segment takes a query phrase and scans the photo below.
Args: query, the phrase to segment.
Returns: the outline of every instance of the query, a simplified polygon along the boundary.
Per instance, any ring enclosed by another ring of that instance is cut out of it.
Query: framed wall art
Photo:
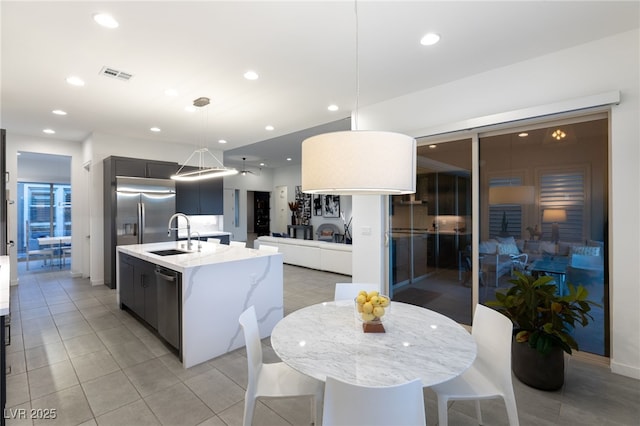
[[[322,195],[318,194],[314,194],[313,197],[313,215],[316,216],[322,216],[323,212],[322,203]]]
[[[336,218],[340,217],[340,195],[323,195],[323,217],[332,218]]]

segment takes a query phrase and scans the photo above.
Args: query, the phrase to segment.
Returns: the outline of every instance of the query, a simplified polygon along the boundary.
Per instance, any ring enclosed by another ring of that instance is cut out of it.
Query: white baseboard
[[[640,380],[640,367],[623,364],[617,362],[611,359],[610,366],[613,373]]]
[[[102,280],[92,280],[90,281],[92,286],[95,286],[104,285],[104,279],[100,279]]]

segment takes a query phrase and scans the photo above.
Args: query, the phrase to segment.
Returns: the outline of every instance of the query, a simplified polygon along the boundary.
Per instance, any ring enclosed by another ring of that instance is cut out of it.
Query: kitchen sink
[[[155,254],[161,256],[166,256],[184,254],[189,253],[189,252],[181,250],[173,249],[166,249],[164,250],[150,251],[149,253]]]

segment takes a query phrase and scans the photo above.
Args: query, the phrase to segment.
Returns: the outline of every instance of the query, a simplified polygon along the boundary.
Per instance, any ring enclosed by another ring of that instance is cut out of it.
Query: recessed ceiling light
[[[292,161],[292,158],[291,157],[287,157],[286,160],[287,161]]]
[[[169,96],[174,97],[178,95],[178,91],[175,89],[166,89],[164,93],[165,93],[166,96]]]
[[[187,105],[189,106],[185,106],[184,110],[187,112],[194,112],[196,111],[196,107],[192,105]]]
[[[264,128],[268,131],[273,131],[274,129],[275,128],[271,125],[268,125]]]
[[[44,129],[43,128],[43,132],[47,134],[53,134],[57,133],[52,129],[48,128]]]
[[[439,34],[433,33],[428,33],[421,38],[420,43],[425,46],[428,46],[433,45],[439,42],[440,38]]]
[[[522,138],[529,136],[528,135],[528,133],[526,132],[522,132],[517,135]]]
[[[338,111],[339,109],[339,107],[337,105],[333,104],[331,105],[329,105],[327,109],[330,111]]]
[[[67,111],[66,113],[65,111],[58,109],[52,111],[53,114],[63,116],[67,115]]]
[[[85,84],[84,80],[76,76],[70,76],[66,78],[66,82],[69,84],[76,86],[84,86]]]
[[[244,73],[244,78],[248,80],[257,80],[259,77],[257,73],[254,71],[250,70]]]
[[[226,144],[227,142],[227,141],[223,139],[219,139],[221,140],[218,140],[218,143],[222,144]]]
[[[93,15],[93,17],[94,21],[100,25],[106,28],[114,29],[118,27],[120,25],[119,24],[111,15],[102,13],[97,13]]]
[[[152,127],[151,126],[150,131],[155,132],[161,132],[161,129],[158,127]]]
[[[258,164],[261,166],[265,166],[265,164],[266,163],[262,162]]]
[[[434,144],[430,145],[429,146],[430,149],[434,149],[438,146]]]

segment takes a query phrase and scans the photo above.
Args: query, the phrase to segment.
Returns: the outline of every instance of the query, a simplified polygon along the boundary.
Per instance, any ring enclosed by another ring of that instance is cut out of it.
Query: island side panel
[[[238,321],[240,314],[254,304],[258,318],[261,338],[269,337],[275,324],[283,318],[283,272],[282,253],[273,255],[184,269],[182,280],[182,354],[184,367],[188,368],[244,346],[244,337]]]

